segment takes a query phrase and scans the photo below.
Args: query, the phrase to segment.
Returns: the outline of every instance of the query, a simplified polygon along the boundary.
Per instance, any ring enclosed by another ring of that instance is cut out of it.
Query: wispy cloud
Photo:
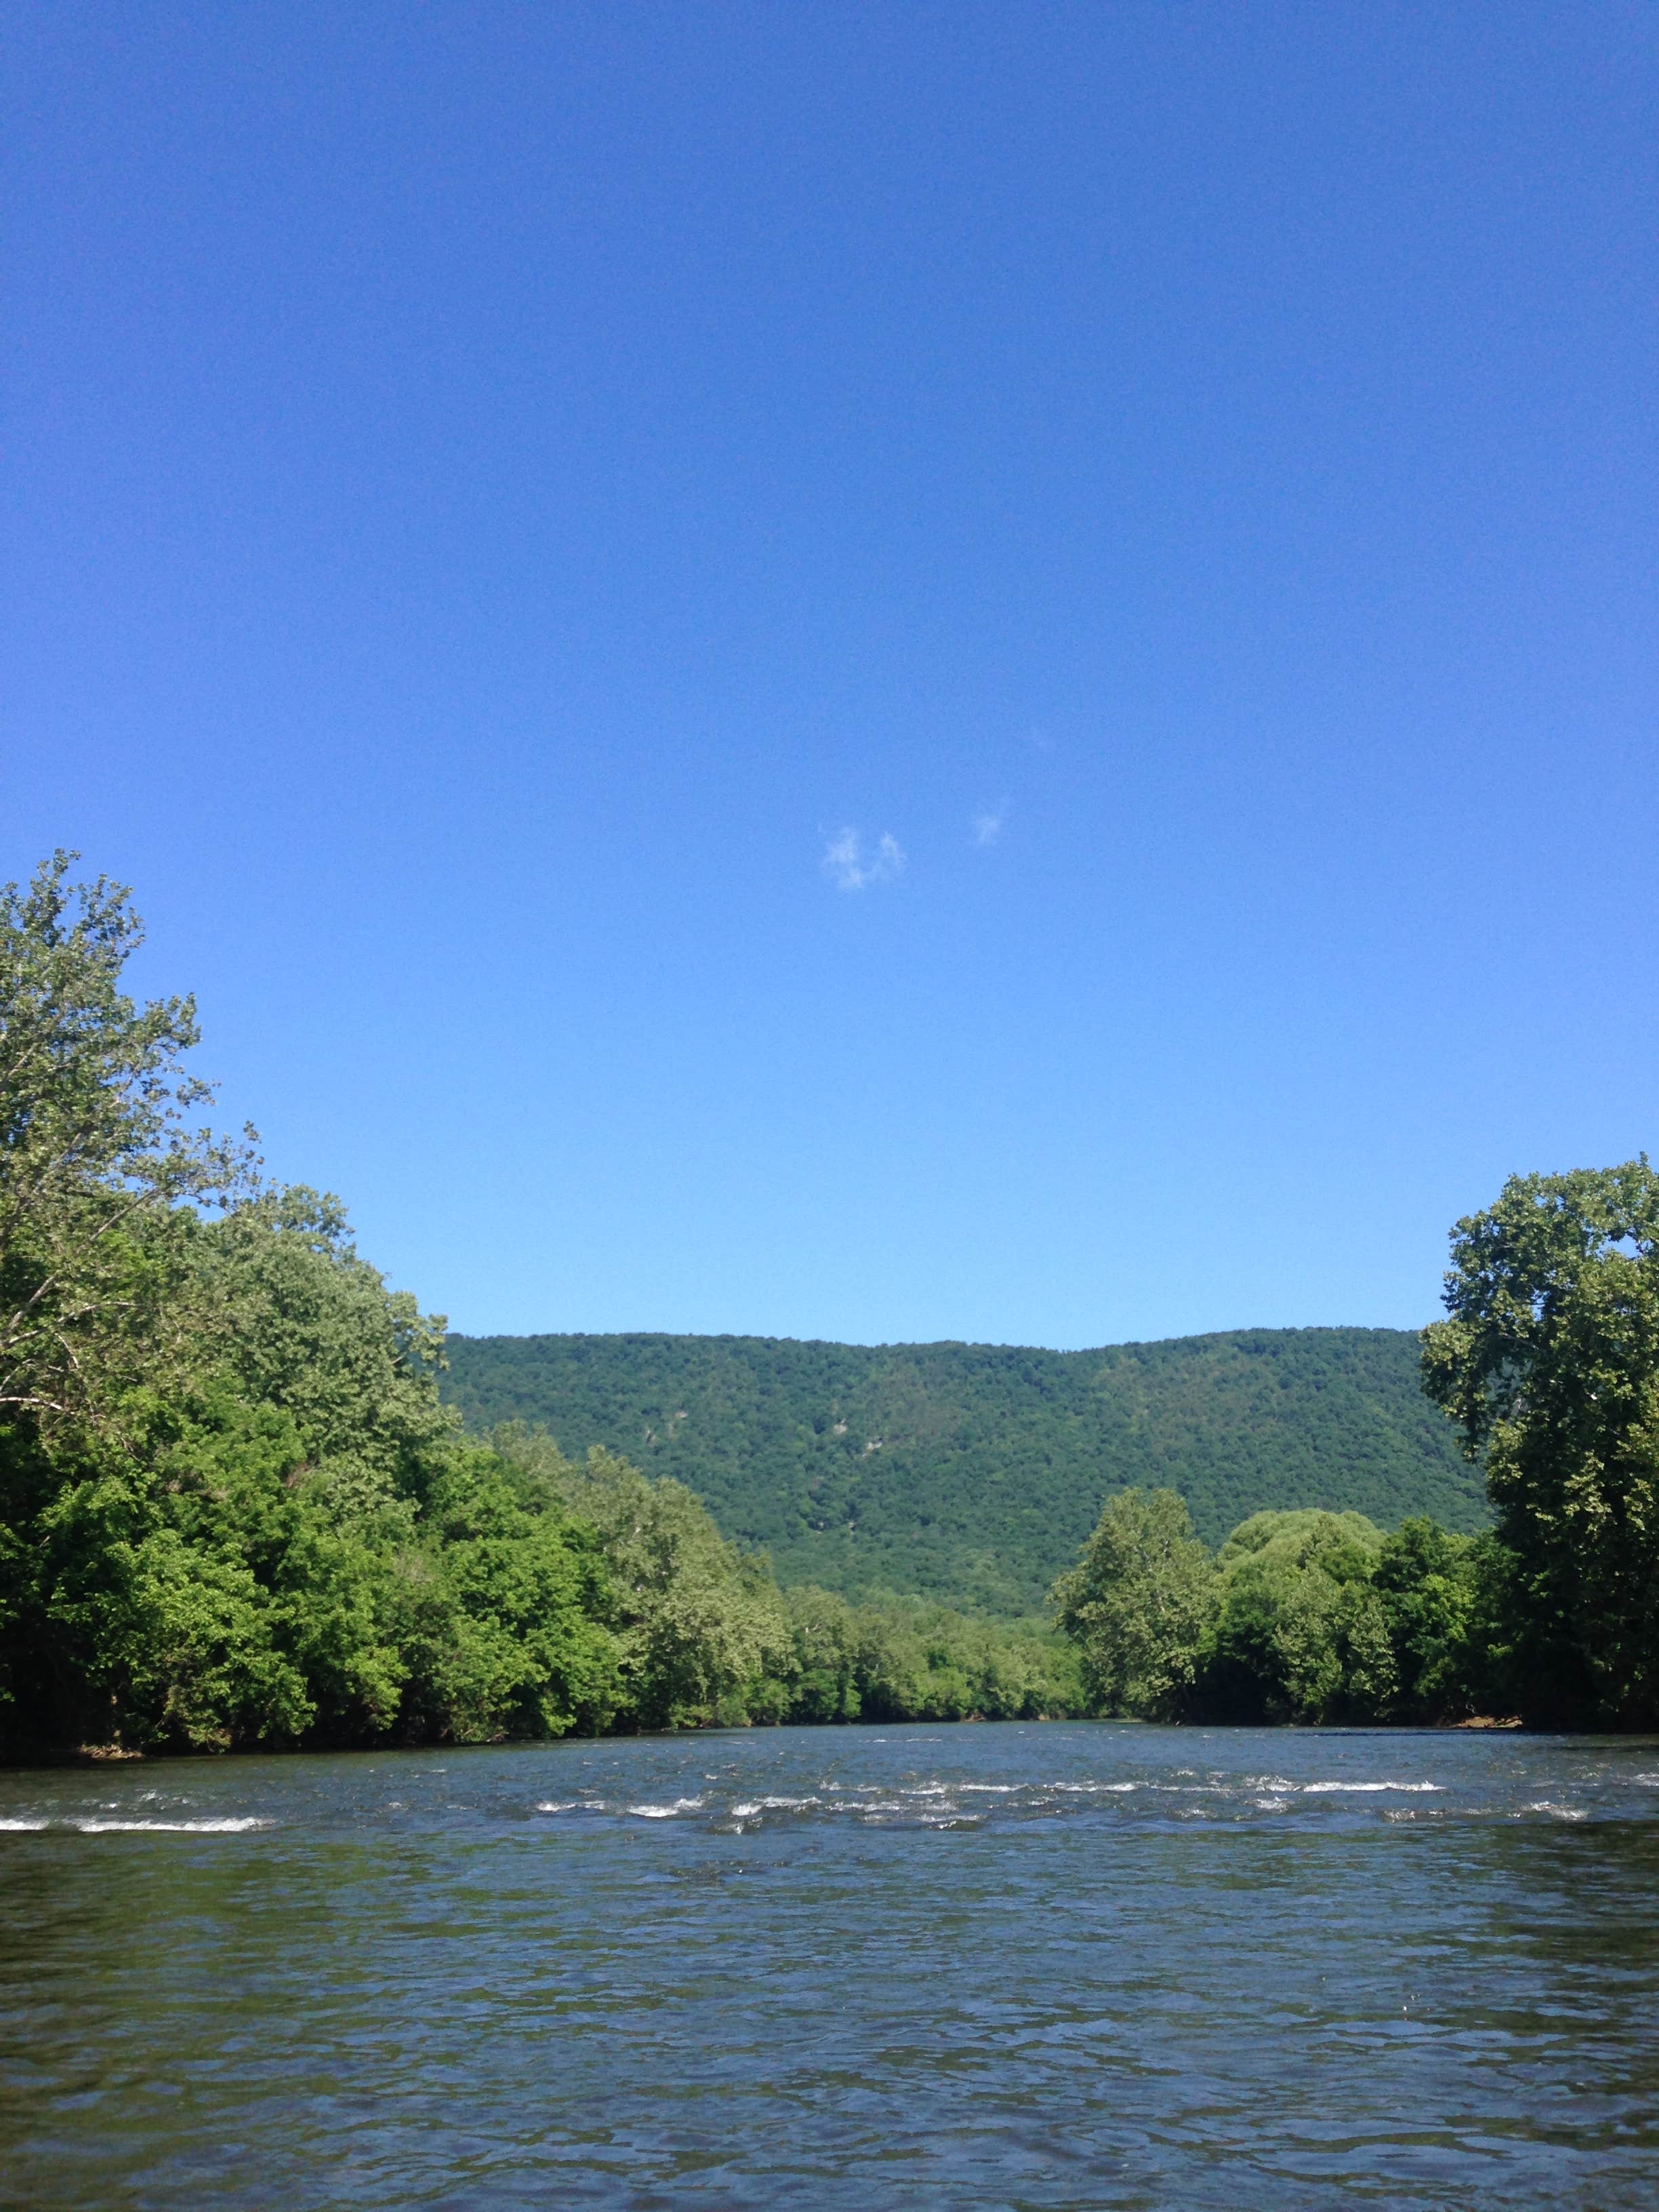
[[[973,842],[977,847],[988,847],[998,841],[1003,826],[1003,817],[1001,812],[980,811],[973,817],[971,826]]]
[[[821,866],[841,891],[855,892],[874,884],[896,881],[904,871],[905,855],[891,833],[883,833],[872,853],[866,859],[859,831],[847,827],[830,841]]]

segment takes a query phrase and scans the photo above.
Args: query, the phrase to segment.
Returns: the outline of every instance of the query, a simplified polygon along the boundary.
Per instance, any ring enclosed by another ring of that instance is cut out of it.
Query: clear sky
[[[1607,1163],[1656,1144],[1656,436],[1659,10],[1649,4],[1020,4],[62,6],[10,9],[0,878],[61,842],[133,885],[150,927],[141,986],[197,990],[224,1120],[257,1121],[271,1170],[343,1194],[368,1256],[467,1331],[661,1329],[1080,1345],[1259,1323],[1420,1323],[1435,1311],[1448,1226],[1516,1170]]]

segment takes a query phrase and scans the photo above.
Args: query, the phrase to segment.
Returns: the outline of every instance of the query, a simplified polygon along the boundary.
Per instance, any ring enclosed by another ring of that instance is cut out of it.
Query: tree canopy
[[[1510,1178],[1492,1206],[1455,1224],[1446,1293],[1447,1319],[1425,1331],[1424,1361],[1426,1389],[1459,1425],[1470,1457],[1483,1457],[1499,1537],[1513,1558],[1508,1635],[1525,1654],[1529,1707],[1538,1717],[1659,1724],[1659,1178],[1644,1157],[1607,1170]]]
[[[1054,1594],[1061,1626],[1080,1646],[1085,1684],[1093,1705],[1103,1712],[1163,1717],[1176,1712],[1195,1679],[1198,1648],[1212,1607],[1212,1568],[1209,1554],[1196,1539],[1188,1509],[1174,1492],[1130,1489],[1109,1499],[1074,1570],[1058,1582]]]
[[[945,1717],[1078,1709],[1077,1669],[1069,1648],[1045,1625],[969,1621],[938,1605],[858,1609],[823,1591],[785,1598],[763,1558],[729,1540],[687,1486],[599,1449],[568,1460],[549,1437],[520,1424],[472,1439],[440,1395],[446,1325],[361,1257],[336,1198],[261,1182],[251,1133],[228,1145],[201,1126],[210,1091],[187,1069],[197,1024],[187,998],[134,1003],[121,981],[143,929],[120,885],[72,883],[61,854],[27,888],[0,891],[0,1751],[14,1756],[76,1744],[132,1750],[451,1741],[787,1719]]]
[[[1309,1510],[1256,1512],[1239,1525],[1210,1560],[1195,1551],[1173,1492],[1111,1499],[1076,1569],[1055,1589],[1062,1624],[1079,1644],[1085,1681],[1105,1710],[1243,1721],[1441,1721],[1517,1715],[1547,1725],[1659,1726],[1659,1179],[1644,1156],[1611,1169],[1511,1177],[1491,1207],[1455,1224],[1445,1291],[1447,1317],[1422,1334],[1422,1387],[1458,1426],[1469,1462],[1483,1469],[1497,1525],[1473,1537],[1413,1515],[1389,1536],[1361,1514]]]
[[[1084,1683],[1093,1710],[1133,1717],[1253,1723],[1458,1720],[1509,1686],[1492,1678],[1479,1638],[1480,1541],[1455,1535],[1420,1517],[1389,1536],[1361,1515],[1302,1510],[1250,1516],[1212,1555],[1194,1540],[1180,1500],[1167,1492],[1122,1493],[1109,1501],[1075,1570],[1055,1586],[1060,1623],[1079,1644]]]
[[[904,1589],[1005,1616],[1033,1611],[1086,1537],[1109,1490],[1170,1487],[1183,1497],[1200,1538],[1214,1546],[1255,1510],[1306,1506],[1358,1510],[1384,1526],[1421,1512],[1469,1533],[1487,1522],[1481,1484],[1419,1385],[1417,1336],[1407,1330],[1312,1329],[1247,1331],[1078,1352],[962,1344],[864,1346],[761,1339],[623,1335],[451,1339],[443,1393],[478,1434],[512,1419],[545,1426],[574,1457],[597,1443],[696,1492],[732,1540],[768,1551],[783,1580],[831,1587],[856,1600]]]
[[[206,1322],[189,1234],[202,1206],[226,1203],[249,1186],[252,1145],[217,1139],[197,1118],[211,1090],[183,1066],[198,1037],[193,1000],[177,997],[138,1006],[120,989],[123,968],[143,939],[127,891],[104,878],[76,885],[68,877],[75,855],[59,851],[27,885],[0,886],[0,1418],[25,1416],[44,1432],[106,1427],[124,1391],[179,1369]]]
[[[1496,1528],[1452,1529],[1419,1512],[1389,1534],[1323,1476],[1291,1504],[1265,1480],[1233,1522],[1204,1532],[1175,1483],[1121,1482],[1148,1464],[1190,1468],[1228,1406],[1261,1453],[1358,1425],[1411,1462],[1413,1431],[1395,1407],[1389,1332],[1266,1332],[1076,1356],[945,1346],[895,1351],[673,1339],[532,1340],[529,1374],[586,1375],[587,1404],[647,1410],[642,1469],[572,1419],[580,1449],[522,1416],[470,1434],[444,1393],[446,1324],[362,1258],[336,1198],[261,1181],[252,1131],[228,1141],[207,1130],[190,1000],[133,1001],[122,976],[143,931],[120,885],[72,883],[65,854],[0,894],[0,1753],[477,1741],[591,1729],[1061,1714],[1268,1722],[1449,1721],[1485,1714],[1634,1727],[1659,1722],[1659,1182],[1644,1158],[1605,1171],[1519,1178],[1454,1231],[1445,1320],[1424,1333],[1421,1376],[1489,1485]],[[1037,1565],[1081,1545],[1052,1592],[1057,1625],[1027,1598]],[[781,1588],[744,1521],[781,1527],[793,1586]],[[838,1565],[841,1590],[798,1571],[814,1559]],[[976,1601],[973,1614],[939,1601],[939,1582]],[[472,1346],[470,1406],[491,1372]],[[1097,1525],[1067,1533],[1085,1495]]]

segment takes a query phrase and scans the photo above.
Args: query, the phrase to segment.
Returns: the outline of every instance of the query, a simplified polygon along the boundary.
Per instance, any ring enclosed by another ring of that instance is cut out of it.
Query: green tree
[[[1464,1717],[1472,1712],[1488,1668],[1478,1632],[1481,1620],[1482,1574],[1492,1548],[1492,1538],[1474,1539],[1449,1532],[1425,1516],[1414,1516],[1383,1540],[1372,1577],[1388,1629],[1395,1683],[1389,1717],[1424,1724]]]
[[[46,1498],[32,1519],[17,1528],[11,1628],[0,1640],[15,1690],[12,1735],[21,1747],[94,1741],[140,1749],[216,1750],[252,1745],[491,1741],[605,1727],[622,1701],[618,1644],[605,1624],[614,1603],[596,1538],[556,1507],[526,1504],[493,1453],[450,1444],[428,1465],[419,1510],[342,1516],[337,1495],[287,1408],[246,1403],[222,1376],[204,1383],[186,1408],[157,1404],[128,1423],[127,1448],[56,1453]]]
[[[493,1432],[494,1447],[517,1470],[524,1495],[552,1498],[596,1533],[612,1591],[611,1620],[618,1644],[622,1717],[640,1729],[664,1729],[775,1717],[778,1700],[767,1689],[784,1668],[790,1642],[776,1587],[766,1563],[726,1541],[698,1498],[672,1478],[653,1481],[620,1457],[595,1447],[579,1465],[564,1460],[550,1439],[510,1424]]]
[[[841,1595],[805,1584],[784,1592],[785,1613],[792,1643],[792,1663],[785,1669],[788,1692],[787,1715],[790,1722],[808,1724],[856,1722],[863,1717],[866,1638],[854,1607]]]
[[[228,1322],[215,1356],[246,1398],[289,1411],[340,1516],[411,1510],[461,1443],[459,1417],[439,1401],[436,1379],[444,1358],[444,1317],[422,1314],[411,1293],[390,1291],[381,1274],[358,1255],[339,1200],[300,1187],[261,1192],[199,1234],[198,1265],[212,1289],[215,1309]]]
[[[1395,1694],[1395,1678],[1388,1620],[1373,1580],[1384,1543],[1382,1533],[1361,1515],[1310,1510],[1253,1515],[1233,1533],[1217,1556],[1219,1589],[1198,1664],[1197,1701],[1200,1708],[1233,1720],[1315,1723],[1375,1718],[1386,1711]]]
[[[670,1725],[783,1702],[771,1661],[787,1641],[765,1567],[725,1544],[690,1493],[599,1457],[555,1492],[467,1440],[436,1393],[445,1327],[359,1257],[338,1201],[310,1191],[262,1188],[248,1147],[216,1140],[198,1123],[209,1091],[184,1066],[198,1033],[189,999],[135,1004],[120,983],[142,930],[121,886],[69,882],[70,856],[59,854],[23,890],[0,890],[0,1745],[13,1751],[83,1741],[194,1751],[262,1744],[488,1740],[630,1723]],[[605,1523],[604,1538],[569,1511],[576,1491]]]
[[[1196,1539],[1185,1504],[1173,1491],[1128,1489],[1109,1498],[1074,1570],[1056,1583],[1054,1594],[1060,1626],[1080,1646],[1085,1687],[1097,1710],[1109,1713],[1165,1717],[1176,1710],[1194,1680],[1200,1645],[1213,1606],[1215,1577],[1208,1553]]]
[[[1425,1389],[1459,1425],[1467,1454],[1484,1459],[1516,1619],[1515,1668],[1530,1717],[1650,1727],[1659,1723],[1659,1177],[1644,1157],[1608,1170],[1510,1177],[1492,1206],[1455,1224],[1445,1294],[1448,1317],[1423,1333]]]
[[[192,1237],[198,1207],[228,1202],[250,1187],[253,1162],[250,1145],[216,1139],[196,1119],[211,1090],[182,1066],[198,1036],[193,1000],[177,997],[137,1006],[121,988],[122,971],[143,937],[127,890],[102,878],[80,885],[67,879],[75,854],[59,852],[27,885],[0,888],[0,1420],[27,1419],[43,1434],[114,1423],[125,1393],[187,1370],[198,1358],[207,1316],[198,1297]]]
[[[786,1590],[783,1601],[793,1648],[784,1674],[787,1693],[783,1716],[793,1723],[893,1722],[1056,1717],[1081,1711],[1085,1702],[1075,1651],[1043,1625],[972,1618],[927,1599],[897,1597],[857,1607],[839,1595],[806,1586]]]
[[[495,1454],[453,1453],[430,1483],[414,1541],[391,1553],[385,1613],[404,1673],[396,1732],[407,1741],[489,1741],[506,1736],[557,1736],[577,1726],[591,1732],[607,1726],[623,1701],[623,1645],[603,1623],[616,1604],[597,1538],[552,1504],[531,1510],[516,1493]]]
[[[130,1410],[118,1449],[103,1439],[52,1455],[33,1515],[13,1522],[12,1622],[3,1644],[15,1692],[15,1727],[25,1744],[109,1741],[133,1748],[209,1749],[301,1740],[322,1719],[325,1733],[374,1734],[396,1715],[402,1668],[383,1638],[377,1601],[380,1562],[337,1534],[303,1475],[304,1451],[291,1419],[274,1408],[249,1407],[210,1384],[188,1413],[155,1402]]]

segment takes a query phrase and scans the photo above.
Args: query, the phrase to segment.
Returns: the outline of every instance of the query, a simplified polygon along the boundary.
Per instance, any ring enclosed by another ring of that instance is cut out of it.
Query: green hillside
[[[1000,1612],[1030,1609],[1072,1559],[1111,1488],[1165,1483],[1182,1492],[1204,1537],[1214,1543],[1255,1510],[1300,1506],[1358,1509],[1387,1527],[1423,1511],[1460,1530],[1484,1524],[1480,1477],[1458,1457],[1448,1423],[1419,1394],[1415,1334],[1379,1328],[1244,1331],[1075,1352],[952,1343],[872,1347],[781,1340],[641,1334],[451,1338],[446,1394],[475,1429],[514,1419],[545,1425],[568,1454],[601,1443],[653,1473],[675,1475],[702,1497],[727,1534],[769,1550],[784,1582],[813,1581],[845,1592],[922,1591]]]

